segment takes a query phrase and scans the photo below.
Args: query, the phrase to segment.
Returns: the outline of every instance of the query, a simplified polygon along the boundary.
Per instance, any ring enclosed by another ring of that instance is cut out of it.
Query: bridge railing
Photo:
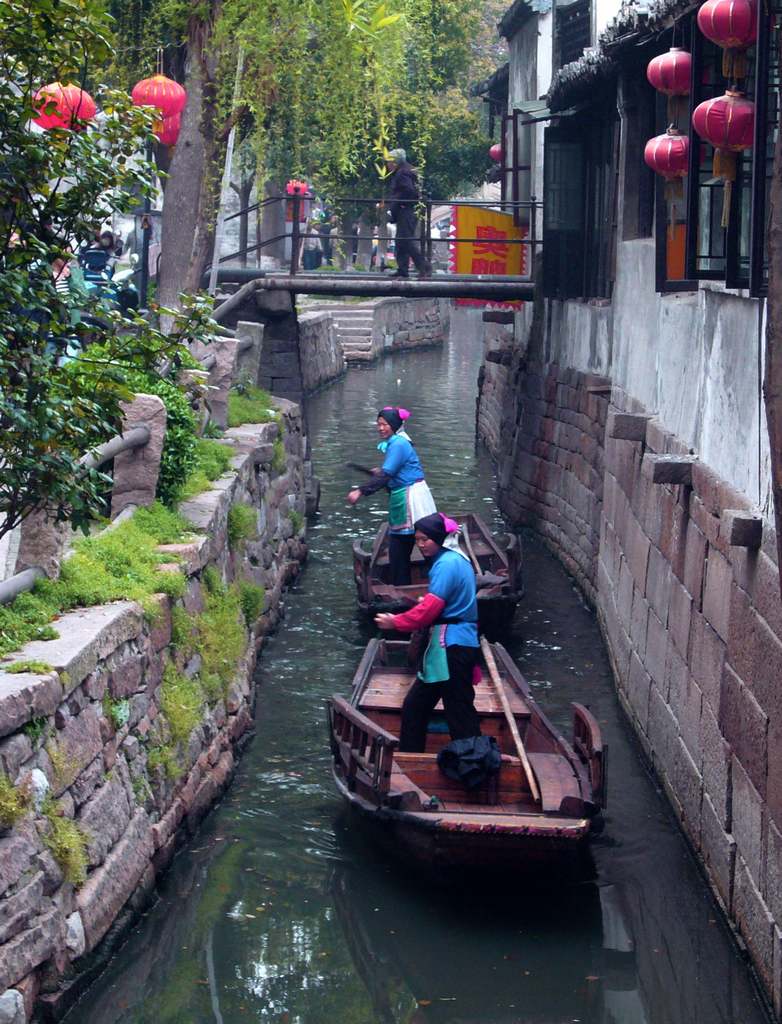
[[[528,249],[528,273],[522,276],[526,279],[534,279],[534,263],[542,241],[537,234],[537,212],[542,206],[533,195],[529,201],[505,201],[448,199],[392,200],[395,204],[411,206],[417,210],[420,228],[415,236],[396,236],[396,241],[405,240],[418,242],[425,257],[431,262],[435,244],[442,244],[499,242],[503,245],[523,246]],[[218,264],[232,263],[237,260],[246,261],[247,257],[253,255],[260,258],[264,250],[280,242],[291,242],[287,269],[291,277],[301,273],[301,254],[303,243],[308,239],[348,242],[358,244],[362,241],[381,242],[382,238],[373,233],[347,233],[339,231],[309,231],[301,229],[303,205],[317,199],[311,192],[291,195],[273,195],[224,217],[224,224],[253,212],[257,213],[277,203],[284,204],[286,219],[291,225],[290,231],[264,238],[259,235],[256,242],[218,258]],[[449,234],[448,238],[435,237],[433,223],[433,211],[438,208],[480,208],[493,211],[513,213],[515,227],[525,220],[528,233],[525,237],[506,237],[497,239]],[[381,211],[387,210],[391,201],[385,198],[340,197],[328,202],[329,208],[338,210],[347,207],[361,207]]]

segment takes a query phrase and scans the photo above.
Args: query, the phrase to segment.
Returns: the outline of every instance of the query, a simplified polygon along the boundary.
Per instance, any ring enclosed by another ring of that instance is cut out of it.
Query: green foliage
[[[130,713],[130,702],[126,699],[113,699],[107,691],[103,698],[102,705],[105,717],[110,721],[115,731],[119,730],[129,721]]]
[[[235,427],[246,423],[257,424],[275,421],[280,417],[273,406],[272,399],[268,392],[252,385],[237,385],[229,391],[228,400],[228,427]]]
[[[30,801],[19,788],[14,786],[4,772],[0,772],[0,827],[8,829],[12,827],[26,812]]]
[[[208,593],[215,595],[221,595],[225,593],[226,588],[219,571],[215,565],[209,565],[203,570],[202,580]]]
[[[171,610],[171,640],[172,646],[186,657],[192,652],[193,642],[193,626],[191,617],[183,606],[175,605]]]
[[[140,528],[134,516],[114,529],[105,531],[96,537],[77,541],[72,556],[63,562],[60,579],[55,581],[44,579],[37,581],[33,591],[19,596],[10,604],[0,607],[0,656],[18,649],[33,639],[50,639],[58,635],[49,623],[63,612],[76,607],[91,606],[121,599],[135,600],[149,608],[152,595],[163,592],[171,597],[181,597],[186,587],[185,577],[179,572],[157,571],[163,557],[156,551],[157,539]]]
[[[198,466],[198,447],[196,421],[186,394],[180,386],[172,381],[162,379],[152,374],[132,374],[128,382],[135,391],[158,395],[166,406],[166,433],[161,457],[160,470],[157,486],[157,496],[164,505],[171,506],[175,505],[189,477]]]
[[[29,674],[43,675],[52,673],[54,670],[52,666],[46,662],[33,660],[21,660],[8,665],[3,665],[2,670],[12,674],[31,673]]]
[[[213,702],[224,696],[235,675],[238,662],[245,650],[246,638],[241,594],[237,585],[227,588],[223,587],[218,590],[207,590],[204,596],[205,608],[198,618],[196,648],[201,658],[201,678],[209,700]]]
[[[187,742],[192,732],[200,722],[203,703],[202,691],[197,680],[178,672],[174,666],[169,663],[164,671],[161,693],[161,710],[169,727],[173,744],[178,747]]]
[[[136,524],[142,531],[155,539],[158,544],[175,544],[183,541],[193,533],[193,527],[185,518],[172,509],[165,506],[160,501],[156,501],[151,505],[137,510],[133,517]]]
[[[304,518],[302,514],[294,509],[289,512],[289,519],[293,528],[294,534],[297,535],[301,530],[304,524]]]
[[[66,881],[78,888],[86,879],[88,865],[87,846],[87,839],[81,828],[71,819],[60,815],[56,806],[52,799],[48,797],[41,811],[48,822],[48,830],[42,839],[62,871]]]
[[[55,781],[61,787],[68,786],[74,781],[79,769],[78,763],[73,755],[69,755],[60,745],[53,736],[46,744],[45,749],[51,763]]]
[[[277,438],[273,445],[273,455],[271,463],[271,467],[275,472],[280,473],[284,472],[286,465],[286,454],[284,444],[281,438]]]
[[[186,500],[209,489],[212,482],[229,471],[234,453],[232,448],[213,440],[199,439],[196,441],[194,466],[179,493],[179,500]]]
[[[112,55],[111,24],[103,3],[93,0],[55,4],[45,0],[0,3],[0,135],[3,155],[0,185],[0,382],[0,538],[37,509],[84,530],[105,510],[106,474],[80,465],[80,457],[117,433],[121,423],[121,404],[130,394],[127,376],[131,370],[147,374],[163,361],[175,362],[185,340],[204,336],[211,306],[200,299],[187,300],[174,319],[174,330],[165,336],[139,316],[126,316],[106,308],[100,296],[89,296],[72,273],[67,293],[57,292],[52,266],[59,268],[115,214],[130,213],[154,188],[154,167],[139,157],[153,132],[153,111],[133,106],[127,93],[89,84],[102,115],[80,129],[56,128],[42,133],[30,129],[31,116],[38,113],[33,96],[43,82],[81,83],[107,65]],[[85,359],[71,358],[90,343]],[[87,326],[85,313],[95,319]]]
[[[149,749],[147,757],[147,765],[150,772],[156,772],[159,768],[169,781],[175,781],[181,773],[181,764],[176,752],[170,745],[158,745]]]
[[[248,629],[252,629],[262,614],[265,603],[265,588],[248,580],[241,580],[237,583],[240,603],[243,616]]]
[[[34,748],[46,731],[47,727],[47,718],[43,716],[33,718],[22,727],[22,731],[30,740]]]
[[[243,541],[251,538],[256,535],[258,526],[257,511],[249,505],[241,503],[235,503],[229,508],[227,519],[227,535],[229,546],[232,550]]]

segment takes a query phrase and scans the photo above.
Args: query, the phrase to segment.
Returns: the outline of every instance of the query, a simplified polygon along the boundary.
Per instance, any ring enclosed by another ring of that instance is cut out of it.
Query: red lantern
[[[697,15],[698,26],[703,35],[719,46],[724,49],[723,62],[723,76],[733,82],[746,76],[746,59],[744,50],[755,43],[757,32],[757,9],[756,0],[706,0]]]
[[[698,105],[692,115],[693,128],[699,136],[715,148],[713,165],[714,175],[721,178],[725,183],[723,203],[722,226],[727,227],[729,217],[732,183],[736,177],[736,154],[752,147],[754,141],[755,105],[740,92],[729,89],[723,96],[707,100]]]
[[[690,88],[692,60],[690,53],[679,47],[673,47],[667,53],[661,54],[651,60],[647,68],[647,78],[651,85],[658,91],[668,96],[681,96],[689,94]]]
[[[496,143],[490,147],[489,152],[489,156],[494,162],[501,163],[503,155],[502,152],[502,144]]]
[[[79,130],[84,127],[84,122],[90,121],[95,116],[97,109],[95,102],[87,92],[72,84],[64,86],[57,82],[42,87],[35,95],[33,105],[39,112],[33,119],[36,124],[45,129],[58,128]],[[45,109],[53,103],[57,104],[53,112]]]
[[[181,114],[177,114],[173,116],[165,118],[155,126],[155,133],[160,143],[170,147],[176,145],[181,128]]]
[[[181,113],[187,103],[187,94],[184,88],[176,82],[161,74],[157,74],[152,77],[140,81],[132,89],[131,98],[134,105],[155,107],[160,111],[164,119],[173,117]]]
[[[683,178],[688,173],[689,159],[689,138],[671,126],[667,132],[648,141],[645,147],[644,154],[645,163],[654,171],[669,181]]]

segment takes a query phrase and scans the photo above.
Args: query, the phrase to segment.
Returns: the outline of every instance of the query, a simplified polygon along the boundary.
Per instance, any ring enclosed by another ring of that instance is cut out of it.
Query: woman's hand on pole
[[[347,500],[351,505],[355,505],[358,502],[362,495],[360,490],[358,488],[354,488],[347,494]]]
[[[395,629],[394,619],[394,615],[390,613],[380,613],[375,618],[375,623],[381,630],[385,630],[387,631]]]

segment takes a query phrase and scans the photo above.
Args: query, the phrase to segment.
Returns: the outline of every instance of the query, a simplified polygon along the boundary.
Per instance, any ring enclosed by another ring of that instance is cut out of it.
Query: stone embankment
[[[184,598],[174,601],[159,594],[152,609],[125,601],[65,613],[54,623],[57,639],[34,641],[0,665],[0,874],[0,1020],[6,1024],[59,1019],[104,962],[118,938],[152,897],[155,881],[228,784],[253,723],[254,667],[259,648],[283,612],[283,591],[304,558],[304,438],[299,407],[279,400],[280,422],[229,429],[223,440],[234,447],[233,471],[179,509],[193,526],[193,540],[161,548],[173,571],[183,571],[188,579]],[[13,661],[27,671],[7,672]]]
[[[501,507],[513,522],[533,526],[568,567],[596,609],[612,662],[618,694],[644,751],[661,782],[723,908],[746,943],[759,976],[779,1016],[782,1005],[782,611],[774,532],[746,497],[704,463],[654,415],[609,378],[547,360],[535,328],[503,314],[488,314],[477,414],[478,430],[498,462]]]
[[[319,303],[302,306],[299,316],[303,378],[318,379],[318,385],[326,380],[322,367],[335,364],[338,360],[325,358],[319,354],[327,348],[322,339],[327,330],[333,331],[333,343],[340,350],[346,365],[364,365],[375,361],[387,353],[442,344],[449,330],[450,304],[448,300],[393,298],[358,304]]]

